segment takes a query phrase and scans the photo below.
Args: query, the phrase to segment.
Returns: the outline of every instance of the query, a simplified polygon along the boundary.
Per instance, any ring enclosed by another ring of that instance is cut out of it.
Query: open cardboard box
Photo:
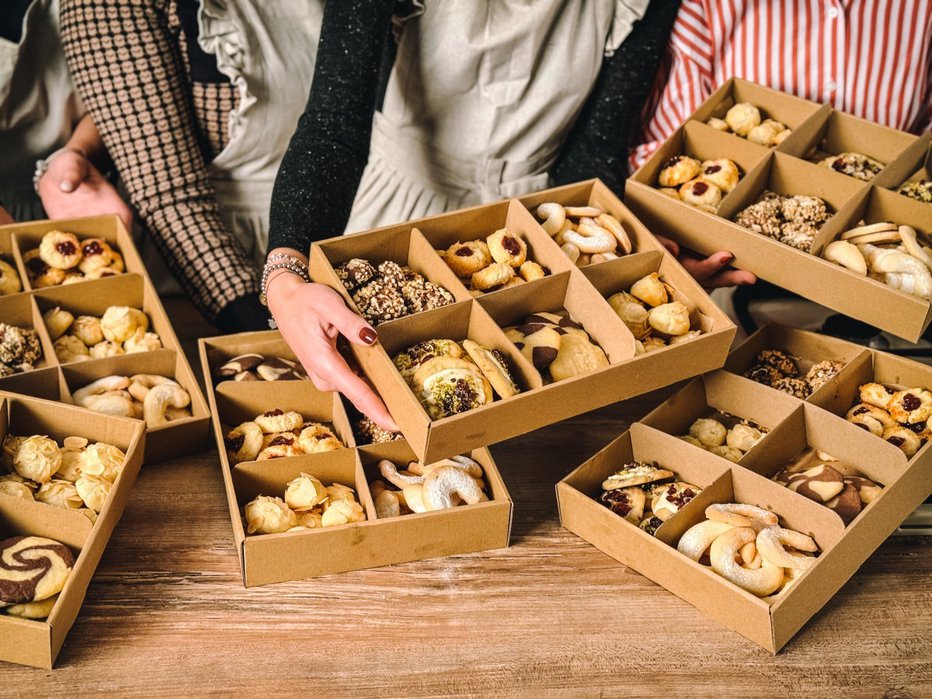
[[[653,232],[671,237],[703,255],[726,249],[735,255],[734,266],[832,309],[871,324],[910,341],[917,341],[932,320],[930,302],[832,264],[819,257],[825,246],[845,230],[856,225],[868,202],[888,198],[876,194],[879,187],[896,188],[917,169],[928,149],[932,135],[913,136],[882,127],[796,98],[734,78],[717,90],[628,181],[625,201]],[[824,198],[835,214],[821,227],[810,255],[737,225],[730,219],[755,201],[765,188],[784,194],[808,194]],[[684,150],[698,157],[730,157],[746,171],[736,187],[722,201],[714,215],[659,193],[656,177],[664,161]],[[713,137],[703,122],[711,116],[720,116],[736,101],[748,101],[795,129],[792,135],[748,171],[748,142],[728,133]],[[869,184],[804,160],[815,148],[832,153],[851,148],[880,159],[886,166]],[[905,214],[888,207],[881,214],[927,232],[932,228],[932,215],[921,210],[900,221]],[[712,145],[727,144],[729,138],[733,144],[732,151],[710,150]],[[889,202],[902,202],[899,194]]]
[[[908,461],[902,451],[839,417],[853,404],[859,384],[873,380],[896,386],[932,386],[932,368],[879,352],[852,352],[852,346],[825,338],[825,345],[817,345],[812,334],[767,326],[734,353],[728,364],[739,366],[762,347],[778,346],[802,353],[813,362],[832,357],[849,361],[828,390],[816,391],[807,403],[721,370],[695,380],[557,484],[557,497],[563,526],[772,653],[778,652],[831,597],[932,490],[932,458],[929,443]],[[704,519],[704,508],[715,502],[743,502],[770,509],[780,516],[781,524],[812,536],[822,550],[815,563],[782,594],[760,599],[675,551],[680,536],[691,526]],[[703,492],[662,525],[653,537],[598,503],[602,481],[628,461],[656,461],[678,475],[679,479],[703,488]],[[769,479],[778,471],[791,463],[813,463],[816,449],[838,459],[831,464],[846,474],[859,473],[883,486],[883,491],[846,526],[836,513]],[[674,437],[694,418],[714,409],[740,414],[772,427],[769,433],[736,465]]]
[[[594,180],[541,192],[522,199],[496,203],[316,243],[310,249],[312,279],[328,285],[350,300],[334,270],[339,264],[358,256],[376,263],[386,259],[408,263],[430,279],[447,287],[458,301],[454,305],[380,324],[378,345],[352,348],[356,359],[385,402],[415,454],[427,463],[503,440],[621,400],[636,396],[721,366],[736,328],[652,235],[601,182]],[[418,341],[436,338],[469,339],[504,352],[522,392],[514,397],[440,420],[432,420],[391,361],[395,354]],[[472,298],[433,249],[446,246],[456,239],[466,240],[488,235],[506,224],[522,231],[534,257],[551,267],[551,274],[536,281]],[[548,384],[507,339],[501,329],[518,324],[530,313],[563,309],[583,325],[606,353],[611,365],[596,372]],[[636,357],[634,337],[603,299],[630,286],[632,282],[656,270],[676,289],[676,297],[690,308],[693,327],[704,331],[700,337]],[[540,229],[531,212],[548,200],[568,206],[594,205],[617,217],[632,238],[634,253],[619,259],[579,268],[566,264],[557,245]]]
[[[78,613],[91,579],[114,528],[122,513],[142,463],[145,433],[141,422],[109,417],[74,407],[0,392],[0,442],[8,433],[19,436],[37,434],[46,435],[61,443],[64,438],[72,435],[115,445],[126,453],[123,470],[115,482],[107,501],[94,524],[82,513],[0,494],[0,539],[21,535],[34,535],[58,540],[70,548],[76,557],[75,565],[48,619],[43,621],[20,619],[0,614],[0,660],[51,669],[64,640]]]
[[[244,582],[247,587],[508,546],[513,504],[490,453],[482,447],[467,453],[483,467],[489,501],[445,510],[378,520],[368,484],[379,476],[376,464],[385,458],[401,467],[417,457],[405,441],[357,447],[340,396],[318,392],[310,381],[264,382],[223,381],[214,386],[212,376],[216,367],[234,355],[249,352],[287,357],[292,355],[276,331],[200,339],[200,352],[232,524]],[[270,535],[247,536],[243,523],[243,506],[259,494],[281,497],[288,482],[303,472],[317,476],[326,485],[336,482],[353,488],[366,513],[366,521],[332,527]],[[330,422],[348,448],[332,452],[256,462],[230,463],[223,437],[230,427],[273,408],[298,410],[307,418]]]
[[[84,218],[9,224],[0,228],[0,256],[11,256],[23,277],[24,289],[22,293],[0,298],[0,321],[34,328],[39,335],[43,350],[43,359],[32,372],[0,378],[0,390],[52,400],[71,403],[71,392],[92,380],[114,373],[128,376],[141,373],[158,373],[176,378],[191,396],[192,418],[171,422],[152,431],[170,438],[149,440],[145,461],[151,463],[202,450],[208,447],[209,413],[205,399],[164,309],[129,235],[118,217],[111,215]],[[158,333],[164,349],[62,365],[57,359],[51,338],[41,315],[52,307],[59,306],[75,315],[101,316],[108,306],[123,305],[143,310],[149,318],[151,331]],[[95,236],[105,239],[123,255],[126,273],[100,279],[35,289],[29,284],[22,261],[25,253],[38,247],[43,235],[52,230],[73,231],[81,240]]]

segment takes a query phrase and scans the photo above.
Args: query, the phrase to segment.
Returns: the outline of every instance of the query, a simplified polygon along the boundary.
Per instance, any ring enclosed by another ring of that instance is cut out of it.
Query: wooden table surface
[[[120,697],[243,693],[264,696],[292,693],[331,696],[487,694],[597,696],[839,696],[932,697],[932,550],[927,539],[890,539],[775,658],[559,526],[553,484],[664,397],[663,393],[616,405],[491,448],[514,499],[514,523],[510,548],[249,589],[243,588],[217,458],[213,452],[143,468],[53,672],[0,663],[0,695],[42,697],[107,693]],[[182,337],[209,333],[191,314],[170,306]]]

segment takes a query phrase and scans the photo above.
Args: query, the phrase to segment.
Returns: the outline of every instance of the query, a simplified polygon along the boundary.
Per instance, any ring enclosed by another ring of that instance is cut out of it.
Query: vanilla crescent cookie
[[[514,268],[520,267],[525,262],[527,254],[527,245],[521,237],[505,228],[496,231],[487,238],[488,249],[495,262],[507,264]]]
[[[39,255],[42,260],[51,267],[62,270],[67,270],[77,266],[81,260],[82,256],[79,239],[74,234],[61,231],[50,231],[43,236],[39,246]]]
[[[452,271],[460,277],[469,277],[473,274],[483,269],[493,262],[488,246],[484,241],[478,240],[456,242],[447,249],[443,258]]]
[[[517,394],[520,390],[510,372],[506,358],[500,350],[483,347],[470,340],[464,340],[463,346],[470,358],[474,361],[500,398],[505,399]]]
[[[18,293],[22,290],[22,283],[16,268],[0,258],[0,296]]]
[[[41,483],[47,483],[61,466],[62,457],[60,448],[55,441],[45,436],[31,436],[20,442],[14,454],[12,464],[17,474],[24,478]]]
[[[665,187],[676,188],[697,177],[700,172],[701,168],[700,162],[690,157],[681,155],[678,155],[671,158],[664,163],[660,171],[658,178],[658,182],[661,187]]]
[[[55,540],[34,536],[16,536],[0,541],[0,607],[38,602],[50,598],[62,590],[75,563],[74,556],[68,547]]]

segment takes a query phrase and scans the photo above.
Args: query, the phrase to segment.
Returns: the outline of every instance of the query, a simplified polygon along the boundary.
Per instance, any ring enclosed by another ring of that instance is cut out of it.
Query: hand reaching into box
[[[284,339],[301,362],[315,386],[320,391],[338,391],[347,397],[361,413],[368,416],[383,428],[393,431],[399,430],[382,401],[366,382],[352,371],[336,348],[337,337],[341,335],[354,344],[368,346],[377,342],[377,332],[365,320],[351,311],[336,291],[318,283],[307,283],[295,274],[282,273],[269,279],[267,287],[268,304]]]

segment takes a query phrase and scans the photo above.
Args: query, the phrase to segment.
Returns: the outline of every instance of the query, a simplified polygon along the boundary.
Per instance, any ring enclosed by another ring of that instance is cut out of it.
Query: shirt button
[[[839,14],[837,8],[833,7],[830,7],[827,12],[827,15],[829,19],[833,19],[837,18],[838,14]]]

